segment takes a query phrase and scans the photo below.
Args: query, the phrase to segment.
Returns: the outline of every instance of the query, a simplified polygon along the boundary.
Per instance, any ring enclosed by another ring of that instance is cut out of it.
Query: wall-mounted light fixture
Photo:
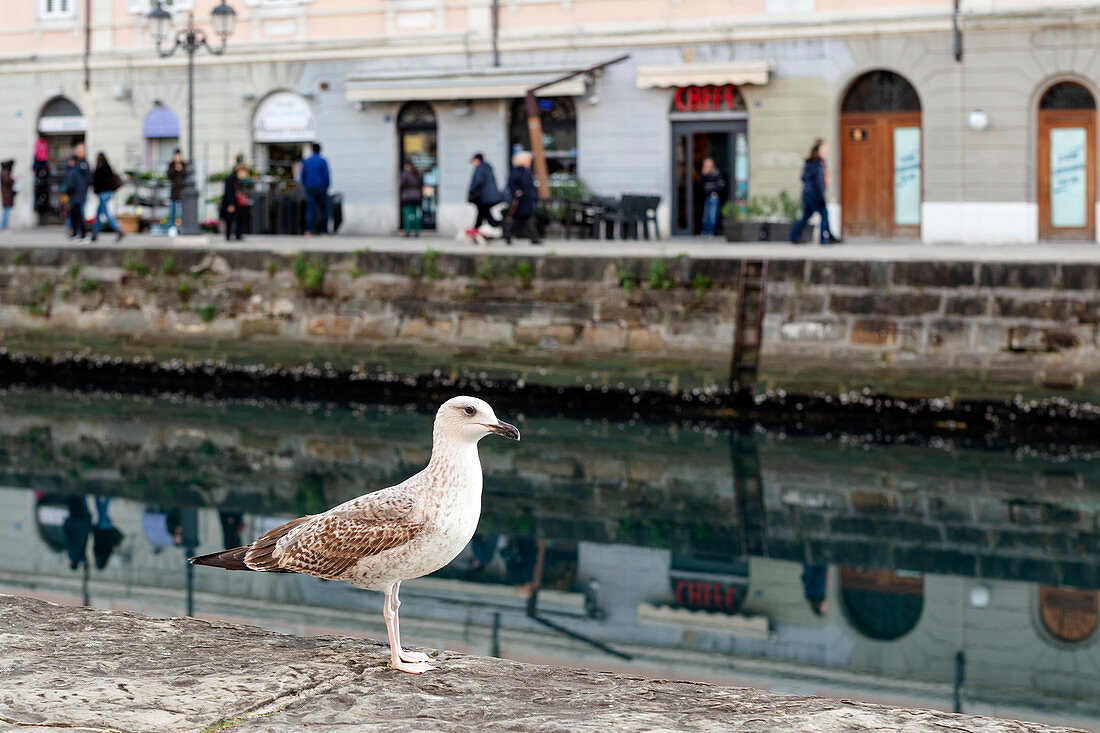
[[[369,108],[369,102],[365,101],[357,101],[355,104],[355,109],[359,112],[363,112]]]
[[[983,131],[988,129],[990,125],[990,121],[987,113],[980,109],[975,109],[968,114],[967,119],[967,124],[970,129],[976,131]]]
[[[241,93],[240,98],[245,102],[250,102],[254,101],[257,97],[256,92],[247,91]]]

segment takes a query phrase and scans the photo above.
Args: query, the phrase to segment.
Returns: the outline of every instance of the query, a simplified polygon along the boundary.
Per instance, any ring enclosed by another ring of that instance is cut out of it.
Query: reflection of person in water
[[[87,543],[92,529],[91,515],[84,496],[72,496],[67,499],[68,511],[68,517],[64,520],[63,529],[66,551],[69,557],[71,570],[76,570],[82,562],[86,562]]]
[[[93,539],[93,553],[95,558],[96,568],[101,570],[105,568],[109,559],[114,551],[121,543],[124,537],[123,533],[114,526],[108,514],[108,510],[111,499],[98,496],[94,498],[97,516],[96,522],[92,529]]]
[[[804,590],[804,595],[812,611],[819,616],[825,616],[826,609],[827,564],[805,564],[801,577]]]
[[[223,535],[223,543],[227,549],[237,547],[242,545],[242,535],[245,525],[242,513],[219,510],[219,518]]]

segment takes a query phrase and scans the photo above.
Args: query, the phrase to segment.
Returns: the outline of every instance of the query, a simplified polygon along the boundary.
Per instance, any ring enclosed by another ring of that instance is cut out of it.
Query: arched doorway
[[[316,122],[310,103],[299,94],[287,91],[279,91],[269,95],[257,106],[252,123],[255,165],[262,174],[267,177],[273,189],[281,191],[293,191],[296,171],[311,143],[317,141]]]
[[[842,567],[840,571],[840,593],[847,616],[854,627],[869,638],[884,641],[895,640],[907,634],[917,625],[923,610],[923,575],[916,573],[904,573],[882,568]]]
[[[919,237],[922,195],[921,154],[921,105],[915,90],[903,77],[890,71],[876,70],[862,75],[853,82],[843,99],[840,125],[841,189],[843,236],[904,237]]]
[[[61,197],[61,188],[66,162],[77,144],[84,141],[87,127],[86,119],[77,105],[67,97],[56,97],[45,104],[39,116],[37,127],[39,136],[35,151],[34,174],[34,206],[41,224],[56,224],[65,220],[65,209]]]
[[[439,180],[437,149],[437,125],[436,116],[431,106],[424,102],[409,102],[402,107],[397,118],[400,158],[396,169],[400,171],[405,160],[410,160],[423,177],[422,224],[423,229],[432,229],[436,228],[437,196]],[[398,197],[398,221],[400,221],[400,202]]]
[[[1050,87],[1041,97],[1038,114],[1038,145],[1039,231],[1041,239],[1095,239],[1096,167],[1096,104],[1092,93],[1082,85],[1072,82],[1061,82]]]

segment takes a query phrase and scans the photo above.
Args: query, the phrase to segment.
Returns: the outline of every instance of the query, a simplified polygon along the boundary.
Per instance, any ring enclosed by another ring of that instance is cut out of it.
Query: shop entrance
[[[840,131],[842,224],[844,237],[908,237],[919,238],[922,196],[921,153],[921,108],[915,89],[902,76],[886,71],[872,71],[858,78],[846,94],[842,108]]]
[[[704,202],[701,175],[703,160],[712,158],[726,183],[726,189],[720,194],[722,206],[731,199],[734,203],[735,216],[744,212],[748,198],[748,163],[747,118],[743,99],[734,85],[722,87],[689,87],[677,89],[674,95],[670,117],[672,121],[672,234],[682,236],[695,235],[701,233]],[[715,233],[721,233],[721,216]]]
[[[422,177],[423,182],[422,217],[422,229],[436,229],[437,195],[439,179],[437,156],[437,134],[436,117],[431,106],[423,102],[409,102],[401,109],[397,121],[399,144],[398,176],[405,160],[410,160]],[[399,195],[398,197],[398,221],[401,221]]]
[[[63,196],[63,186],[66,164],[77,144],[85,141],[86,119],[75,103],[65,97],[58,97],[46,104],[39,118],[38,127],[40,143],[36,147],[36,160],[34,164],[34,206],[40,225],[61,224],[67,220],[67,197]],[[45,160],[39,159],[43,153]]]
[[[1095,240],[1096,164],[1096,116],[1095,101],[1090,91],[1076,83],[1066,82],[1054,85],[1043,95],[1038,115],[1038,140],[1039,230],[1040,238],[1046,240]]]

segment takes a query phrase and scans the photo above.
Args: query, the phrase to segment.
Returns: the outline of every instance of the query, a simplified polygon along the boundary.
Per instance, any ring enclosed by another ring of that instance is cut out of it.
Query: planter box
[[[136,234],[139,230],[140,220],[140,216],[136,214],[119,214],[115,217],[123,234]]]
[[[756,242],[760,241],[783,242],[789,241],[790,232],[793,225],[789,223],[769,222],[758,222],[726,221],[724,226],[727,241],[734,242]],[[811,227],[805,227],[799,240],[803,242],[809,241],[813,231]]]

